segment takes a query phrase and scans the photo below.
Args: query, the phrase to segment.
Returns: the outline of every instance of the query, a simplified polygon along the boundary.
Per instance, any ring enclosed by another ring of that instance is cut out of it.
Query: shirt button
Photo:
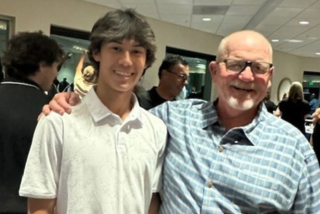
[[[223,152],[224,148],[220,145],[218,149],[219,152]]]
[[[208,181],[208,187],[211,188],[213,187],[213,184],[211,180],[209,183]]]

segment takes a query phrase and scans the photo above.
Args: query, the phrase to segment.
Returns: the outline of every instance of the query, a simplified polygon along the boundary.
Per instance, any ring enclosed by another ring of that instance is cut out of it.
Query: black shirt
[[[158,87],[154,87],[149,90],[144,92],[142,92],[137,94],[137,97],[139,101],[140,106],[145,109],[148,110],[161,104],[167,101],[161,97],[160,96],[157,92],[156,89]]]
[[[303,100],[297,100],[297,102],[295,102],[291,99],[284,99],[286,100],[282,100],[279,104],[279,108],[282,114],[281,119],[285,120],[293,125],[297,128],[304,134],[305,134],[305,125],[304,127],[305,121],[305,117],[310,111],[310,107],[307,101]]]
[[[319,122],[318,122],[315,127],[313,133],[313,147],[319,162],[320,162],[320,126]]]
[[[0,83],[0,166],[0,213],[26,213],[27,211],[26,198],[20,197],[18,193],[26,161],[31,144],[34,131],[37,124],[37,117],[41,112],[43,105],[48,103],[48,97],[40,87],[34,82],[24,79],[10,78],[12,79],[6,79]]]

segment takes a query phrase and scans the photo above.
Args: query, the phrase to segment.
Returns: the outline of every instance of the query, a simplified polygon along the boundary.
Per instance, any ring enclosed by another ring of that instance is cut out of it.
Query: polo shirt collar
[[[264,106],[262,102],[259,106],[259,108],[256,116],[251,123],[247,125],[242,127],[236,128],[234,129],[241,129],[243,132],[251,142],[255,146],[259,140],[261,133],[259,133],[259,129],[254,129],[259,125],[261,125],[261,122],[267,120],[270,113],[267,110],[265,106]],[[198,124],[203,129],[213,125],[219,122],[219,120],[217,114],[216,107],[215,107],[218,101],[218,99],[216,99],[213,103],[211,102],[203,103],[200,105],[195,104],[197,105],[193,106],[198,109],[201,113],[200,112],[200,117],[202,117],[199,121],[203,121]]]
[[[41,87],[35,82],[27,78],[22,77],[18,78],[19,77],[7,77],[3,80],[2,84],[16,84],[30,86],[35,88],[41,91],[43,91]]]
[[[84,98],[83,101],[85,102],[92,117],[95,122],[98,122],[110,116],[115,116],[119,117],[116,115],[105,106],[98,97],[94,89],[96,87],[92,87]],[[141,107],[140,107],[136,97],[133,92],[132,95],[131,99],[133,100],[134,104],[132,109],[125,121],[136,120],[140,123],[142,123]]]

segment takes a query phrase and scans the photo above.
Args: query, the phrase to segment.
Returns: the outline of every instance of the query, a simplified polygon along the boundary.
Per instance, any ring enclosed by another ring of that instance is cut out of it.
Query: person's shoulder
[[[188,111],[195,107],[197,108],[201,108],[204,105],[208,103],[209,102],[201,99],[186,99],[182,100],[168,101],[163,104],[156,107],[154,108],[157,109],[166,108],[172,110],[176,109],[177,110]]]
[[[143,99],[150,96],[150,93],[151,89],[149,90],[140,92],[135,95],[139,98],[137,99]]]
[[[163,121],[158,117],[151,113],[147,110],[141,107],[140,106],[140,111],[142,118],[142,120],[147,120],[153,123],[158,124],[162,124],[164,125]]]
[[[266,114],[264,122],[267,127],[269,131],[275,134],[279,134],[285,136],[289,136],[291,137],[301,133],[298,129],[288,122],[272,114],[268,113],[269,114]]]

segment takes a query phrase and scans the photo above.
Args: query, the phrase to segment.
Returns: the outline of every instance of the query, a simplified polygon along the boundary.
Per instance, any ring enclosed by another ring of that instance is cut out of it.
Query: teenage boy
[[[90,90],[81,103],[73,108],[71,114],[60,115],[53,113],[41,120],[37,126],[20,188],[20,195],[28,197],[29,213],[55,213],[74,213],[115,213],[119,214],[136,213],[157,213],[159,206],[159,197],[157,193],[160,188],[160,179],[166,139],[166,128],[163,122],[140,107],[135,96],[132,91],[142,74],[144,69],[152,65],[155,59],[155,37],[148,23],[132,9],[109,11],[105,16],[97,21],[93,27],[90,38],[89,55],[90,60],[98,71],[98,84]]]

